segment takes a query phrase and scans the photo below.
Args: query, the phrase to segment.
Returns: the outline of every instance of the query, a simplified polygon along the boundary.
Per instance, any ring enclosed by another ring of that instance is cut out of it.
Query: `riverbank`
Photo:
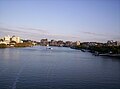
[[[83,52],[91,52],[93,55],[98,56],[103,56],[116,57],[120,58],[120,46],[91,46],[87,47],[83,46],[76,46],[74,47],[70,47],[73,49],[81,50]]]
[[[11,44],[5,45],[7,44],[0,44],[0,48],[7,48],[20,47],[29,47],[33,46],[33,44],[28,42],[24,42],[26,43],[21,43]]]

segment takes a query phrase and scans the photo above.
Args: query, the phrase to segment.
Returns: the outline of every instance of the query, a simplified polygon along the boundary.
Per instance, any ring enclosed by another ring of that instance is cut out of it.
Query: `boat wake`
[[[13,81],[12,89],[16,89],[16,85],[18,81],[19,83],[19,79],[24,67],[23,65],[18,72],[16,76],[14,83]]]
[[[0,72],[0,75],[8,69],[9,68],[6,68]]]

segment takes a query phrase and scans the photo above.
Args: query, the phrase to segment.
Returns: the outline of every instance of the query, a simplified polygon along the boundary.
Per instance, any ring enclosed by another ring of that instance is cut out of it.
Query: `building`
[[[23,43],[23,40],[22,42],[20,37],[12,36],[11,38],[8,34],[8,36],[6,36],[2,39],[0,39],[0,44],[6,44],[6,45],[19,43]]]
[[[60,39],[57,43],[57,46],[62,46],[60,47],[64,46],[64,42],[61,40]]]
[[[107,46],[120,46],[120,41],[115,41],[115,42],[112,40],[108,41],[107,42]]]
[[[0,44],[6,44],[7,46],[7,43],[3,41],[0,41]]]
[[[53,40],[52,39],[49,43],[50,46],[57,46],[57,41]]]
[[[48,43],[48,39],[41,39],[40,45],[41,44],[42,46],[46,46],[50,43]]]
[[[5,36],[4,39],[3,39],[6,44],[9,44],[10,42],[10,36],[8,35],[9,36]]]
[[[120,41],[116,41],[115,44],[116,42],[116,46],[120,46]]]
[[[73,42],[71,41],[66,41],[64,45],[65,47],[69,47],[73,46]]]
[[[76,41],[75,43],[77,47],[78,46],[80,45],[80,41]]]
[[[20,37],[12,36],[11,41],[15,41],[17,43],[21,43],[21,41]]]
[[[114,44],[113,40],[108,40],[107,42],[107,46],[113,46],[113,42]]]
[[[89,46],[97,46],[98,45],[97,42],[89,42]]]

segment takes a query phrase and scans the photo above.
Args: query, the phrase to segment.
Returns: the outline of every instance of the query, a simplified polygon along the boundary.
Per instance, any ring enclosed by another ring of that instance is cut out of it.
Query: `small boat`
[[[50,47],[48,48],[46,49],[54,49]]]
[[[54,48],[48,47],[46,49],[52,50]]]
[[[80,50],[83,52],[85,52],[85,50],[83,49]]]
[[[48,46],[50,45],[47,45],[46,49],[51,49],[49,50],[54,49]]]

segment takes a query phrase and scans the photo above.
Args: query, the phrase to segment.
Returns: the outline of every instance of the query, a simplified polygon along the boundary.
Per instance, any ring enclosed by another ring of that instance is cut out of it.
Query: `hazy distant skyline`
[[[108,40],[116,40],[120,41],[120,0],[0,0],[0,37],[7,35],[11,35],[21,36],[19,37],[35,40],[39,40],[43,38],[53,39],[60,40],[70,40],[74,41],[78,40],[83,41],[95,41],[104,42]]]

